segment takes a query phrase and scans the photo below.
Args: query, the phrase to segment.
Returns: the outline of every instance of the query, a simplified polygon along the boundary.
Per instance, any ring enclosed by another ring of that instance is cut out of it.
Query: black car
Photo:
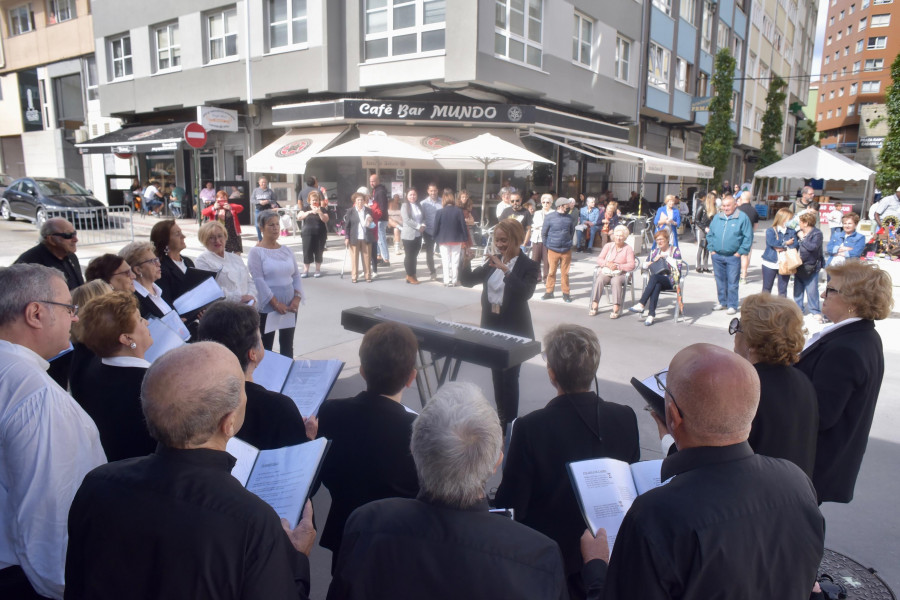
[[[7,220],[22,219],[32,222],[39,228],[48,217],[61,216],[73,222],[92,219],[89,215],[80,214],[79,211],[68,211],[66,209],[100,207],[104,206],[91,192],[72,180],[64,178],[56,178],[26,177],[13,181],[3,193],[0,199],[0,218]]]

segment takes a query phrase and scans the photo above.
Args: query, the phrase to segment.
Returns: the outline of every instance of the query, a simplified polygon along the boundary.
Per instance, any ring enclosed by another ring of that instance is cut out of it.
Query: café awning
[[[324,150],[350,128],[346,126],[334,126],[332,127],[313,127],[292,129],[272,143],[255,154],[246,161],[246,170],[251,173],[272,173],[301,175],[305,173],[308,161]]]
[[[180,122],[157,125],[145,125],[133,127],[127,127],[75,144],[81,154],[128,154],[170,151],[182,148],[184,143],[184,130],[188,122]]]

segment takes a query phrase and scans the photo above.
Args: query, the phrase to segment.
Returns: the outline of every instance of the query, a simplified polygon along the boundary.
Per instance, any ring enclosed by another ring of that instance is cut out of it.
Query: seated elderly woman
[[[816,391],[808,377],[792,366],[798,361],[805,342],[802,313],[793,301],[766,293],[750,295],[742,301],[740,318],[734,318],[729,325],[729,331],[734,337],[734,351],[753,364],[760,381],[760,400],[748,440],[754,451],[758,454],[790,460],[812,477],[815,458],[818,427],[818,411]]]
[[[114,291],[122,291],[133,293],[135,290],[133,283],[135,276],[129,264],[121,257],[114,254],[103,254],[90,262],[85,272],[85,281],[102,280],[109,284]]]
[[[588,316],[593,316],[597,314],[599,300],[606,285],[611,284],[613,302],[613,310],[610,314],[611,320],[619,317],[624,294],[624,288],[629,275],[635,269],[635,258],[633,250],[625,241],[629,233],[625,225],[616,226],[613,232],[612,241],[603,247],[597,261],[599,271],[595,279],[591,295],[591,305]]]
[[[299,444],[316,437],[317,421],[315,417],[304,419],[292,399],[277,392],[271,391],[253,382],[253,373],[265,356],[259,329],[259,315],[256,309],[244,304],[228,302],[216,302],[206,310],[198,328],[198,340],[217,342],[227,347],[238,359],[245,374],[245,389],[247,397],[246,412],[243,425],[236,436],[260,449],[272,449]]]
[[[79,375],[95,356],[82,341],[84,336],[83,331],[83,321],[79,320],[72,323],[70,331],[70,337],[73,348],[70,363],[68,367],[67,380],[70,388],[79,381]],[[97,297],[113,292],[111,285],[102,279],[93,279],[72,290],[72,303],[80,307],[86,306],[88,302]],[[113,255],[107,255],[118,258]]]
[[[860,219],[858,214],[852,212],[842,216],[842,230],[831,236],[826,251],[828,257],[826,266],[839,265],[848,260],[858,260],[864,253],[866,242],[865,236],[856,230]]]
[[[564,324],[552,329],[543,339],[549,380],[559,394],[544,407],[518,419],[513,429],[506,466],[496,495],[495,506],[515,509],[515,519],[555,540],[562,552],[571,598],[585,598],[585,592],[581,578],[580,538],[585,527],[567,472],[567,463],[592,458],[608,457],[631,463],[640,460],[639,434],[636,415],[630,407],[605,401],[592,389],[600,362],[600,344],[596,334],[583,326]]]
[[[109,461],[148,455],[154,451],[156,443],[150,436],[145,426],[140,399],[141,384],[149,364],[143,356],[153,341],[145,319],[141,317],[136,298],[127,292],[112,292],[90,300],[79,312],[79,338],[96,356],[76,375],[71,387],[73,396],[97,425],[101,442]]]
[[[681,259],[680,248],[669,245],[669,231],[661,228],[654,236],[656,246],[651,252],[647,260],[647,268],[649,276],[639,303],[629,308],[630,312],[641,313],[645,318],[645,326],[651,326],[654,322],[656,308],[661,291],[674,289],[676,280],[685,264]]]
[[[227,242],[229,235],[224,225],[218,221],[210,221],[201,226],[198,232],[199,241],[208,249],[195,259],[196,268],[217,272],[216,281],[223,290],[226,300],[235,302],[248,303],[255,300],[256,291],[250,276],[249,270],[241,258],[235,254],[226,250]]]

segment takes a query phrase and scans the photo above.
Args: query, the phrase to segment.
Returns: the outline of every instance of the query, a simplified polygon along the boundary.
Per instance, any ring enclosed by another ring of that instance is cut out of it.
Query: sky
[[[828,0],[819,0],[819,8],[816,29],[814,51],[811,68],[813,77],[813,80],[817,79],[820,73],[821,68],[824,39],[824,34],[826,26],[826,17],[829,4]]]

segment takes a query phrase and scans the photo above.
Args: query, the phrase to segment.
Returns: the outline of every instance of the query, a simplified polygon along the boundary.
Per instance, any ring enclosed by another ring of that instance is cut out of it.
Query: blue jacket
[[[677,230],[680,226],[682,221],[680,212],[676,207],[672,209],[675,222],[675,226],[664,225],[666,226],[659,226],[659,221],[662,216],[668,214],[665,206],[661,206],[655,213],[653,221],[655,226],[654,231],[657,232],[665,228],[669,228],[670,236],[670,245],[678,247],[678,235]],[[655,249],[655,240],[653,246]]]
[[[823,265],[823,234],[819,229],[814,227],[800,243],[798,248],[804,265],[815,265],[817,272]]]
[[[558,253],[565,253],[571,251],[575,228],[575,224],[570,215],[557,212],[553,212],[546,215],[542,229],[543,246]]]
[[[792,248],[797,249],[798,245],[796,241],[796,233],[793,229],[786,229],[786,233],[778,233],[774,227],[771,227],[766,230],[766,247],[761,259],[767,262],[774,263],[778,263],[778,253],[776,249]],[[795,242],[789,246],[785,246],[786,242],[793,238]]]
[[[864,251],[866,242],[865,236],[857,231],[849,235],[842,230],[832,235],[828,244],[826,253],[829,255],[828,264],[830,264],[834,256],[842,245],[850,248],[845,258],[857,258],[861,257]]]
[[[722,213],[717,213],[710,223],[707,238],[708,251],[727,256],[736,254],[747,255],[751,248],[753,240],[752,226],[748,217],[741,211],[735,210],[729,218]]]
[[[586,222],[591,222],[596,226],[600,219],[600,212],[599,208],[595,207],[592,209],[590,209],[586,206],[580,209],[579,214],[579,224]]]

